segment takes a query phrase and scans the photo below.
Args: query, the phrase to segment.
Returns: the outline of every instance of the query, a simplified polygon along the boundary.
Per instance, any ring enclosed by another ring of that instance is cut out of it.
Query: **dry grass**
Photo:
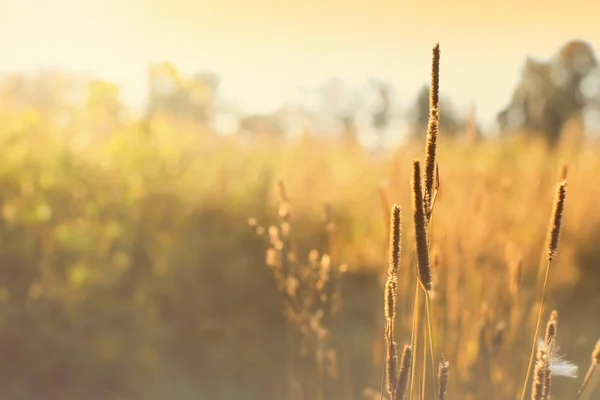
[[[517,158],[511,160],[513,177],[506,176],[509,171],[501,170],[503,175],[489,175],[491,168],[508,167],[508,159],[499,158],[489,163],[479,164],[474,152],[495,150],[491,147],[457,144],[469,156],[471,176],[462,176],[453,170],[457,165],[438,161],[438,134],[439,108],[438,104],[440,51],[437,44],[433,51],[432,82],[430,101],[430,120],[427,134],[424,170],[417,159],[413,161],[410,181],[414,224],[414,252],[406,259],[414,268],[404,268],[400,265],[401,233],[401,207],[392,205],[389,223],[389,261],[384,288],[384,382],[389,400],[403,400],[407,398],[472,398],[484,392],[489,399],[511,398],[521,391],[521,400],[526,396],[533,358],[537,354],[531,387],[531,399],[545,400],[551,397],[551,377],[558,361],[556,340],[557,314],[554,310],[548,322],[544,346],[537,345],[538,337],[549,285],[551,265],[557,256],[566,198],[566,166],[561,164],[561,174],[557,186],[545,253],[546,268],[539,270],[529,250],[540,245],[539,223],[527,229],[526,215],[549,203],[535,187],[549,180],[547,162],[543,157],[555,154],[530,152],[522,169]],[[393,161],[391,185],[378,189],[379,203],[385,217],[394,192],[399,191],[397,174],[407,158],[397,154]],[[525,343],[533,338],[529,363],[521,361]],[[457,372],[449,381],[449,362],[440,354],[440,350],[448,355]],[[401,336],[409,342],[400,357],[396,340]],[[528,196],[529,208],[509,206],[523,200],[517,196]],[[379,393],[370,388],[365,394],[372,397],[384,397],[383,386]],[[440,170],[446,174],[444,191],[440,190]],[[594,361],[579,392],[584,389],[594,366]],[[482,181],[474,179],[473,172],[481,173]],[[536,161],[545,167],[535,172]],[[563,278],[574,271],[560,271]],[[441,356],[436,375],[435,371],[436,359]],[[449,200],[456,211],[447,210]],[[507,199],[508,207],[501,204],[502,198]],[[579,164],[571,153],[571,163]],[[518,381],[524,376],[522,391]],[[431,371],[428,370],[428,356],[431,360]],[[540,151],[542,146],[536,145],[533,150]],[[408,290],[416,282],[415,291]],[[395,329],[399,318],[400,329]],[[420,350],[423,358],[416,357]],[[562,279],[570,283],[573,278]],[[460,189],[467,184],[468,190]]]
[[[599,189],[586,183],[599,170],[596,159],[586,150],[569,153],[572,149],[562,148],[562,157],[535,143],[483,143],[475,146],[460,142],[440,143],[438,155],[443,188],[439,193],[427,236],[428,255],[431,273],[431,329],[433,334],[434,366],[438,366],[441,352],[447,356],[452,373],[447,384],[446,398],[474,398],[481,393],[491,393],[492,399],[510,399],[521,390],[527,367],[527,357],[535,331],[545,270],[537,266],[548,257],[544,245],[548,223],[552,216],[552,181],[566,154],[570,155],[569,200],[562,223],[560,251],[552,253],[560,271],[548,277],[548,294],[543,302],[568,312],[573,294],[563,294],[563,290],[579,285],[586,270],[581,268],[582,253],[595,239],[591,236],[599,210],[594,198]],[[413,202],[409,183],[414,170],[409,160],[418,157],[418,149],[411,146],[398,150],[391,162],[391,178],[383,189],[366,175],[385,176],[385,164],[365,161],[360,172],[346,151],[329,156],[325,176],[336,169],[334,160],[347,159],[348,170],[336,177],[348,176],[347,185],[341,192],[320,183],[323,174],[316,180],[302,180],[314,175],[301,165],[283,173],[291,189],[301,198],[297,203],[309,216],[318,210],[314,205],[327,198],[343,216],[338,222],[339,258],[347,263],[351,277],[371,270],[389,282],[382,285],[381,322],[395,314],[394,339],[388,349],[411,342],[415,377],[410,392],[414,398],[423,392],[428,399],[437,391],[428,361],[424,391],[420,390],[424,366],[422,352],[430,337],[425,336],[426,312],[423,296],[419,297],[419,313],[421,317],[417,344],[413,343],[415,287],[419,277],[419,253],[411,235],[405,233],[401,240],[404,251],[399,272],[393,283],[387,277],[389,267],[382,268],[386,252],[380,245],[391,230],[389,221],[383,224],[377,210],[391,203],[408,204]],[[575,319],[575,313],[568,316],[564,326],[563,346],[570,359],[580,362],[582,352],[589,352],[590,341],[598,334],[593,325],[581,325],[587,318]],[[399,355],[386,354],[384,342],[389,342],[387,323],[381,323],[381,335],[364,336],[360,343],[373,351],[372,361],[364,370],[380,371],[381,360],[400,360]],[[555,393],[575,393],[577,381],[559,377],[551,390]],[[381,374],[374,372],[369,379],[356,380],[355,372],[350,375],[354,381],[375,388]],[[344,298],[359,296],[372,289],[361,286],[344,291]],[[416,232],[412,220],[403,232]],[[578,296],[593,296],[593,289],[589,288]],[[300,185],[290,177],[295,175],[308,186]],[[390,294],[395,290],[397,294],[394,303]],[[379,398],[380,390],[370,391]]]
[[[419,345],[423,350],[421,379],[417,393],[415,393],[414,372],[409,387],[409,397],[417,394],[421,400],[427,398],[427,356],[428,350],[431,357],[432,366],[437,355],[434,350],[434,332],[432,328],[432,314],[429,294],[432,290],[432,275],[430,265],[430,250],[431,246],[430,231],[433,219],[434,206],[440,190],[438,183],[434,189],[434,175],[440,176],[436,160],[439,113],[438,99],[439,85],[439,67],[440,57],[439,44],[433,48],[432,83],[430,90],[430,117],[425,155],[426,165],[422,180],[419,160],[414,160],[411,183],[414,221],[418,285],[416,290],[410,346],[416,355]],[[521,400],[525,398],[532,362],[537,348],[537,358],[531,392],[531,400],[548,400],[551,395],[551,378],[555,364],[561,363],[557,358],[558,347],[556,343],[557,312],[553,311],[548,322],[545,339],[542,346],[537,344],[549,280],[551,265],[557,254],[566,198],[567,166],[562,166],[550,220],[550,227],[546,249],[546,264],[534,333],[531,354],[525,374],[525,380],[521,394]],[[388,353],[386,360],[388,391],[391,400],[397,400],[396,392],[392,389],[398,380],[397,367],[397,349],[393,332],[386,331],[385,339],[387,343]],[[445,398],[448,381],[447,365],[444,359],[440,364],[437,380],[433,385],[433,398]],[[495,346],[494,352],[500,351],[504,344],[505,322],[496,330],[491,344]],[[426,312],[426,320],[420,328],[419,313],[419,285],[423,290],[424,305]],[[490,374],[495,359],[486,348],[487,357],[481,359],[483,370]],[[500,381],[495,384],[479,380],[479,384],[488,391],[494,393],[498,392],[497,387],[505,382]],[[582,393],[593,370],[592,366],[582,384],[578,397]],[[386,327],[395,326],[390,314],[386,312]],[[513,315],[520,310],[513,310],[520,305],[513,302],[508,312]],[[483,329],[480,333],[480,346],[486,346]],[[417,359],[413,356],[412,363],[413,371],[417,370]],[[423,333],[423,341],[418,343],[419,328]],[[532,287],[534,291],[537,285],[534,280]],[[396,298],[395,292],[393,301],[395,310]],[[394,284],[399,279],[394,274]],[[390,253],[394,251],[394,247],[390,246]],[[390,291],[386,283],[386,294]],[[465,344],[457,341],[458,346]],[[473,275],[465,279],[474,279]],[[431,378],[436,379],[435,372]],[[483,317],[488,320],[489,315]]]
[[[578,141],[568,137],[552,151],[539,141],[508,138],[472,141],[467,137],[447,138],[433,111],[429,135],[385,154],[374,154],[350,144],[307,135],[287,144],[266,139],[249,145],[234,137],[219,137],[173,117],[156,117],[148,127],[136,120],[101,139],[95,131],[63,126],[33,106],[17,112],[5,103],[0,112],[0,261],[0,348],[2,352],[0,381],[6,399],[161,399],[165,398],[256,399],[360,399],[364,391],[380,399],[386,359],[390,360],[390,388],[394,397],[466,399],[512,399],[525,387],[528,395],[534,380],[524,383],[539,310],[559,310],[561,354],[586,369],[600,328],[598,281],[600,222],[600,164],[598,140]],[[546,243],[558,171],[564,163],[569,165],[568,197],[561,222],[559,247],[553,258],[543,306],[540,302],[548,255]],[[597,398],[598,346],[585,379],[569,379],[553,374],[550,389],[554,398],[572,398],[581,386],[583,399]],[[419,159],[426,233],[427,262],[420,260],[413,234],[418,231],[412,211],[414,160]],[[396,235],[389,215],[395,203],[405,211],[401,234]],[[424,297],[419,270],[428,264],[431,288]],[[437,381],[443,359],[448,360],[448,382]],[[254,216],[252,229],[244,222]],[[391,264],[394,276],[387,284]]]

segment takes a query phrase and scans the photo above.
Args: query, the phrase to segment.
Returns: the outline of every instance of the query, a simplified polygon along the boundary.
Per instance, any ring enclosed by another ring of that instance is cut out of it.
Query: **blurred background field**
[[[546,311],[558,310],[560,352],[586,372],[590,352],[600,335],[600,152],[600,70],[597,59],[597,35],[588,41],[557,39],[548,57],[528,57],[541,39],[514,50],[520,61],[506,68],[516,76],[505,100],[494,94],[507,81],[491,82],[488,95],[480,70],[492,76],[500,67],[458,59],[453,49],[474,47],[452,36],[444,49],[445,29],[421,33],[417,61],[388,53],[394,42],[381,42],[382,58],[359,49],[355,52],[379,63],[389,55],[391,68],[416,86],[401,87],[393,79],[368,77],[356,85],[343,78],[326,80],[270,111],[249,111],[231,93],[261,102],[286,82],[286,67],[277,67],[271,83],[267,66],[254,79],[249,68],[230,83],[215,72],[190,73],[175,62],[152,62],[148,68],[118,75],[110,66],[128,64],[129,37],[115,28],[92,38],[82,26],[104,11],[98,6],[80,19],[71,18],[62,31],[58,11],[33,18],[31,30],[14,28],[32,42],[29,53],[4,37],[9,50],[0,80],[0,398],[13,400],[296,399],[313,400],[378,398],[383,356],[383,283],[386,275],[389,206],[397,202],[404,210],[403,256],[397,327],[399,346],[410,339],[414,275],[414,249],[410,183],[412,159],[423,159],[428,110],[430,39],[441,40],[442,98],[438,153],[440,186],[431,238],[434,273],[433,318],[437,353],[444,353],[451,365],[449,399],[512,399],[519,390],[527,366],[542,273],[541,263],[557,178],[562,164],[568,164],[568,194],[559,250],[551,275]],[[276,233],[290,231],[295,244],[294,263],[330,270],[326,296],[316,298],[334,306],[324,317],[309,315],[298,327],[317,347],[291,347],[282,295],[296,289],[278,288],[273,276]],[[86,54],[66,45],[46,54],[41,40],[45,18],[53,20],[54,44],[75,43],[78,32],[95,44],[125,42],[119,54],[106,53],[107,46],[81,45]],[[555,378],[553,397],[569,399],[581,383],[579,379]],[[343,76],[343,66],[331,60],[353,52],[320,47],[313,56],[328,54],[323,62]],[[176,43],[177,24],[164,35],[153,44]],[[289,75],[317,75],[304,60]],[[587,399],[600,397],[600,379],[594,377]],[[240,57],[256,68],[261,52],[248,56],[239,47]],[[132,82],[142,82],[137,101],[128,101]],[[244,79],[253,82],[245,92],[230,89]],[[178,52],[162,51],[160,56],[178,58]],[[195,21],[182,18],[182,32]],[[284,209],[278,184],[285,184]],[[192,39],[181,52],[193,53]],[[132,51],[132,64],[144,59]],[[245,64],[236,58],[232,64],[243,70]],[[103,65],[96,71],[84,61]],[[357,77],[365,72],[348,65]],[[361,28],[377,25],[376,17]]]
[[[292,220],[301,258],[314,248],[324,252],[326,204],[330,205],[335,245],[331,255],[333,264],[345,264],[348,270],[342,280],[343,307],[336,330],[344,398],[361,398],[364,388],[377,386],[383,296],[381,284],[386,264],[386,229],[380,204],[381,187],[386,189],[389,200],[410,209],[409,178],[412,158],[422,157],[423,143],[415,137],[393,151],[368,150],[342,135],[324,139],[308,132],[293,141],[249,132],[229,136],[215,135],[200,122],[191,121],[171,110],[152,112],[142,119],[120,120],[115,113],[111,87],[98,81],[84,87],[85,101],[76,108],[61,103],[61,94],[71,86],[55,87],[43,98],[41,89],[65,78],[49,75],[32,82],[23,77],[6,78],[2,83],[1,231],[0,340],[3,390],[7,399],[85,399],[220,398],[283,398],[286,385],[285,334],[277,290],[265,263],[265,247],[247,221],[252,218],[265,227],[278,224],[276,181],[283,178],[292,207]],[[600,327],[598,280],[600,216],[597,179],[600,169],[597,140],[585,136],[580,124],[572,122],[556,145],[524,133],[487,140],[459,131],[452,135],[441,132],[439,154],[441,189],[432,238],[440,269],[440,313],[445,309],[456,335],[440,336],[453,367],[454,391],[476,391],[477,353],[482,304],[488,304],[492,324],[511,323],[505,306],[519,291],[511,286],[511,267],[522,262],[522,302],[530,305],[536,292],[532,291],[551,209],[554,183],[562,160],[569,164],[569,191],[561,247],[551,282],[550,303],[561,315],[561,348],[573,360],[584,366]],[[509,325],[513,336],[490,379],[499,379],[508,392],[513,391],[526,362],[529,328]],[[404,265],[408,267],[413,245],[408,214],[405,218]],[[412,293],[407,286],[401,294],[410,305]],[[574,388],[577,383],[560,381],[556,384]]]

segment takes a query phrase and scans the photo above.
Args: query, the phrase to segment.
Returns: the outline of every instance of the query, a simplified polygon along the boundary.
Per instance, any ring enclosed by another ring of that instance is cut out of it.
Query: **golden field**
[[[49,122],[41,113],[1,111],[0,128],[0,382],[5,399],[281,399],[302,394],[302,398],[357,399],[380,390],[383,356],[383,284],[387,268],[388,214],[381,208],[396,203],[403,207],[402,261],[400,270],[396,335],[400,347],[410,339],[415,276],[410,177],[413,158],[423,159],[424,143],[411,141],[389,153],[375,155],[355,145],[307,136],[287,144],[264,139],[248,146],[234,137],[223,137],[158,118],[149,125],[136,121],[98,138],[93,129],[74,131]],[[595,141],[567,141],[550,150],[543,142],[513,138],[471,141],[460,135],[450,140],[441,132],[438,141],[440,187],[430,239],[434,284],[431,307],[436,359],[442,352],[450,362],[449,398],[512,399],[521,388],[530,351],[543,272],[542,261],[557,178],[563,162],[568,164],[567,198],[558,254],[552,267],[543,324],[552,308],[558,310],[560,352],[580,367],[578,379],[555,378],[552,386],[556,399],[575,393],[588,366],[591,351],[600,335],[600,294],[598,287],[600,255],[599,146]],[[311,249],[330,254],[332,272],[337,270],[341,307],[324,328],[328,344],[324,372],[316,374],[311,352],[304,358],[290,353],[281,297],[266,262],[267,247],[255,230],[279,224],[277,180],[285,184],[298,263],[308,263]],[[587,399],[598,395],[597,378],[591,382]],[[290,377],[290,356],[296,368]]]
[[[369,150],[358,143],[353,120],[342,116],[344,131],[325,136],[309,130],[287,141],[267,117],[241,116],[239,131],[220,135],[208,124],[218,107],[215,76],[182,77],[170,64],[155,65],[149,72],[150,100],[144,116],[137,117],[121,102],[117,85],[53,72],[30,77],[14,74],[0,81],[0,252],[0,382],[4,398],[11,399],[268,399],[305,400],[366,399],[514,399],[571,398],[586,383],[583,400],[598,397],[598,378],[592,368],[600,362],[600,270],[599,143],[574,116],[587,113],[582,66],[596,67],[592,49],[581,41],[564,46],[550,64],[529,61],[510,106],[499,114],[508,127],[525,103],[524,122],[547,129],[541,134],[504,132],[494,138],[479,135],[473,121],[462,124],[444,116],[446,103],[439,98],[439,45],[433,48],[431,91],[419,94],[412,135],[396,148]],[[385,127],[389,121],[389,95],[381,86],[382,110],[374,113],[373,126]],[[555,69],[569,77],[557,83],[551,72]]]

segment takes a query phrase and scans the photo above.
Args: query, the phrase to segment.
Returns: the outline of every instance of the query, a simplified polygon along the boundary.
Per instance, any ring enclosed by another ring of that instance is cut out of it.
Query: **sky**
[[[600,4],[590,0],[509,0],[505,1],[457,0],[193,0],[0,0],[0,71],[33,70],[39,67],[55,67],[92,74],[121,84],[126,102],[140,102],[146,91],[146,69],[151,62],[170,61],[183,72],[214,71],[222,77],[220,89],[222,96],[236,100],[246,112],[272,112],[282,103],[293,99],[301,88],[315,87],[334,77],[342,78],[350,85],[359,86],[371,77],[383,78],[396,86],[400,100],[407,106],[413,100],[420,87],[429,82],[431,49],[439,41],[441,53],[440,91],[461,107],[475,103],[477,118],[485,124],[508,102],[527,55],[546,60],[570,39],[583,39],[600,50],[600,31],[597,20]]]

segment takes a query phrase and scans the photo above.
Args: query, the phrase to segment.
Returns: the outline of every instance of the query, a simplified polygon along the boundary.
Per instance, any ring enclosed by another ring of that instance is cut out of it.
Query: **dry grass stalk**
[[[395,205],[391,209],[390,222],[389,257],[389,261],[387,277],[385,288],[385,304],[384,302],[386,322],[389,327],[392,339],[394,334],[394,323],[396,312],[397,291],[398,287],[397,283],[399,268],[401,257],[401,206]]]
[[[579,400],[583,394],[588,384],[590,379],[596,368],[600,363],[600,338],[596,344],[591,356],[591,363],[589,368],[585,376],[576,396],[576,400]]]
[[[388,275],[392,275],[397,277],[401,258],[401,238],[402,222],[401,207],[398,205],[394,205],[391,210],[390,223],[389,264],[389,268]]]
[[[413,353],[411,345],[405,345],[402,353],[400,366],[398,378],[393,400],[405,400],[409,387],[409,379],[412,367],[413,357]]]
[[[416,349],[418,349],[418,335],[420,323],[420,295],[421,289],[420,284],[417,280],[415,287],[415,293],[413,307],[413,317],[411,335],[411,360],[410,377],[408,393],[410,393],[412,399],[412,393],[415,387],[414,382],[415,382],[416,358]]]
[[[331,252],[333,248],[332,237],[335,227],[330,206],[326,206],[324,226],[326,237],[322,252],[313,249],[308,253],[307,262],[302,262],[297,252],[293,234],[290,202],[284,182],[280,180],[277,184],[279,199],[278,213],[280,220],[280,227],[272,226],[267,230],[257,228],[257,233],[264,238],[267,245],[266,263],[272,272],[278,289],[283,298],[283,315],[286,321],[288,340],[288,374],[292,383],[303,390],[312,390],[307,396],[317,399],[323,398],[325,385],[337,380],[339,375],[337,353],[333,347],[331,337],[331,325],[341,306],[340,279],[345,270],[345,266],[332,264]],[[308,373],[302,374],[299,366],[305,365]],[[252,218],[249,223],[254,227],[258,223]],[[316,381],[321,384],[317,387],[312,383]]]
[[[385,334],[387,349],[384,353],[386,372],[381,374],[383,379],[387,378],[387,389],[394,399],[404,399],[409,391],[409,375],[421,371],[414,357],[419,349],[417,345],[420,303],[418,299],[420,286],[427,290],[424,266],[431,267],[435,265],[434,258],[428,254],[432,244],[424,238],[431,234],[432,211],[439,186],[439,173],[436,158],[437,121],[439,117],[438,100],[434,98],[431,102],[426,158],[423,163],[425,168],[422,172],[418,160],[413,166],[413,201],[417,247],[418,277],[413,325],[413,337],[409,346],[405,346],[400,362],[398,358],[397,344],[394,340],[394,322],[397,316],[402,316],[400,301],[397,303],[400,256],[400,223],[394,224],[396,219],[400,222],[400,209],[397,205],[392,208],[392,215],[388,222],[390,207],[388,200],[388,193],[384,187],[380,188],[380,200],[389,240],[389,253],[388,276],[385,287],[385,306],[386,329]],[[520,255],[514,254],[509,257],[511,292],[514,297],[500,296],[497,302],[493,302],[489,307],[498,309],[498,313],[490,317],[490,324],[486,332],[485,341],[480,341],[488,348],[479,351],[491,356],[492,362],[500,347],[517,343],[520,337],[514,338],[509,334],[529,313],[528,307],[522,307],[528,299],[522,276],[522,268],[529,263],[522,260]],[[451,349],[458,348],[465,336],[464,332],[473,319],[477,319],[469,309],[476,295],[469,294],[473,289],[470,285],[468,275],[473,269],[488,262],[485,258],[476,265],[466,265],[463,271],[450,272],[446,290],[439,295],[439,305],[444,310],[437,315],[447,319],[436,326],[436,335],[442,330],[440,345],[452,344]],[[557,314],[553,312],[546,327],[545,347],[538,351],[535,366],[535,378],[533,384],[532,398],[548,398],[550,391],[550,371],[555,370],[554,376],[559,376],[555,369],[553,347],[556,341],[557,325]],[[561,172],[550,226],[547,245],[543,250],[547,262],[546,273],[539,310],[540,316],[543,312],[544,299],[550,266],[555,257],[558,246],[566,193],[566,166]],[[281,246],[289,232],[289,227],[273,230],[273,249],[270,264],[276,273],[281,271]],[[463,373],[470,360],[466,356],[446,353],[453,362],[453,370],[459,384],[466,380]],[[448,365],[444,359],[438,365],[439,399],[445,398],[448,382]],[[303,305],[298,301],[304,280],[294,278],[285,282],[286,293],[296,304]],[[492,322],[497,318],[505,318],[508,312],[524,310],[525,317],[519,314],[509,319],[507,333],[504,337],[505,325],[498,324],[490,341]],[[328,281],[330,260],[325,253],[320,263],[324,266],[320,271],[318,288],[321,292]],[[592,364],[577,398],[581,395],[595,367],[600,361],[600,340],[593,353]],[[439,63],[439,46],[434,49],[434,71],[432,78],[431,97],[438,95],[438,78],[436,70],[436,49]],[[287,204],[279,210],[282,221],[287,223],[290,214],[285,190],[282,186],[282,202]],[[444,257],[450,258],[449,264],[457,265],[471,256],[467,251],[464,257],[450,252]],[[461,249],[470,246],[475,249],[480,242],[471,242],[467,232],[467,236],[456,241]],[[506,391],[512,392],[514,388],[512,380],[506,379]],[[429,182],[431,176],[429,173],[430,165],[435,165],[432,188]],[[528,379],[533,359],[529,362],[525,386],[530,385]],[[496,295],[497,291],[491,289],[485,294],[488,299]],[[431,338],[431,331],[424,330],[425,341],[422,345],[427,346],[427,334]],[[520,292],[524,294],[521,303],[513,300]],[[477,370],[477,380],[489,371]],[[508,365],[506,360],[502,366],[492,372],[497,372]],[[482,231],[479,226],[474,226],[475,235]],[[437,277],[437,273],[428,269],[427,274]],[[535,340],[541,325],[538,318]],[[461,239],[470,243],[466,246],[461,244]],[[313,263],[318,263],[318,257],[314,256]],[[532,350],[532,357],[536,355],[534,346]],[[500,391],[495,395],[499,397],[504,394]],[[394,211],[398,211],[398,218],[394,217]],[[455,244],[449,240],[448,248]],[[429,282],[432,287],[434,282],[429,278]],[[427,365],[425,357],[422,365]],[[402,284],[399,291],[404,292]],[[526,246],[522,251],[527,254]],[[505,374],[503,378],[511,378]],[[448,172],[449,176],[456,175]],[[490,236],[480,235],[486,238]],[[484,288],[481,293],[488,289]],[[444,362],[446,367],[443,371]]]
[[[394,330],[394,321],[396,313],[397,287],[397,282],[395,277],[389,277],[386,281],[385,288],[385,292],[384,311],[387,325],[389,326],[390,334],[393,338]]]
[[[413,212],[415,228],[416,249],[417,253],[418,269],[419,279],[423,288],[427,291],[431,290],[431,274],[429,262],[429,256],[425,216],[424,209],[423,195],[421,181],[421,170],[419,160],[413,160],[412,186],[413,206]]]
[[[426,147],[425,168],[424,202],[426,215],[429,216],[431,211],[433,195],[433,189],[435,176],[436,160],[437,137],[439,128],[439,69],[440,53],[439,44],[436,44],[432,51],[432,67],[430,93],[429,118]]]
[[[429,117],[425,152],[424,183],[420,182],[419,176],[421,171],[417,160],[413,167],[413,207],[416,233],[418,264],[418,274],[421,285],[425,291],[426,323],[424,327],[423,358],[421,388],[421,399],[425,396],[426,373],[427,363],[427,346],[429,343],[432,361],[431,367],[435,376],[435,366],[433,358],[433,333],[431,327],[430,305],[429,294],[432,289],[431,267],[429,263],[429,241],[428,234],[432,232],[428,229],[430,224],[433,210],[439,187],[439,168],[436,161],[437,141],[439,126],[439,67],[440,53],[439,44],[436,44],[432,51],[432,61],[429,106]]]
[[[548,321],[546,329],[546,333],[544,343],[546,347],[546,354],[548,358],[550,364],[550,359],[555,352],[556,346],[556,341],[558,318],[558,314],[556,310],[553,310]],[[550,395],[551,387],[551,369],[549,366],[548,369],[544,371],[544,382],[542,390],[542,399],[549,399]]]
[[[386,346],[386,358],[385,362],[387,390],[392,398],[394,397],[393,392],[396,386],[396,382],[398,370],[398,355],[396,342],[394,341],[397,292],[398,287],[397,282],[401,258],[401,237],[402,225],[401,206],[395,205],[391,208],[390,217],[389,256],[389,261],[385,289],[384,310],[386,321],[386,330],[385,334]]]
[[[398,354],[397,345],[395,341],[388,339],[388,343],[386,357],[386,388],[392,399],[394,399],[394,391],[397,385],[398,373]]]
[[[553,310],[551,314],[546,328],[545,341],[546,346],[551,347],[552,343],[555,343],[556,334],[557,332],[558,314],[556,310]]]
[[[438,373],[438,380],[440,388],[439,391],[439,400],[446,400],[446,396],[448,381],[449,363],[442,354],[442,359],[439,364]]]
[[[427,354],[428,332],[427,325],[423,325],[423,346],[422,361],[421,384],[421,388],[420,399],[423,400],[425,399],[425,392],[427,380],[426,381],[427,375]],[[431,368],[434,368],[433,364]],[[424,300],[427,301],[427,299]]]
[[[566,196],[566,176],[563,176],[557,185],[557,188],[551,222],[547,252],[547,261],[540,302],[535,332],[533,339],[533,343],[524,384],[522,389],[521,400],[525,398],[526,387],[530,376],[532,363],[535,353],[537,337],[539,333],[544,304],[547,287],[552,260],[554,259],[557,250]],[[563,174],[566,174],[566,168],[563,167]]]
[[[549,356],[545,348],[539,348],[537,354],[537,359],[534,372],[534,378],[532,386],[531,400],[547,400],[544,396],[544,388],[546,385],[546,380],[550,373],[550,367]]]
[[[554,206],[552,224],[550,230],[549,240],[547,252],[547,260],[551,261],[554,259],[558,246],[561,225],[563,216],[565,199],[566,197],[566,178],[563,178],[558,184],[555,202]]]

